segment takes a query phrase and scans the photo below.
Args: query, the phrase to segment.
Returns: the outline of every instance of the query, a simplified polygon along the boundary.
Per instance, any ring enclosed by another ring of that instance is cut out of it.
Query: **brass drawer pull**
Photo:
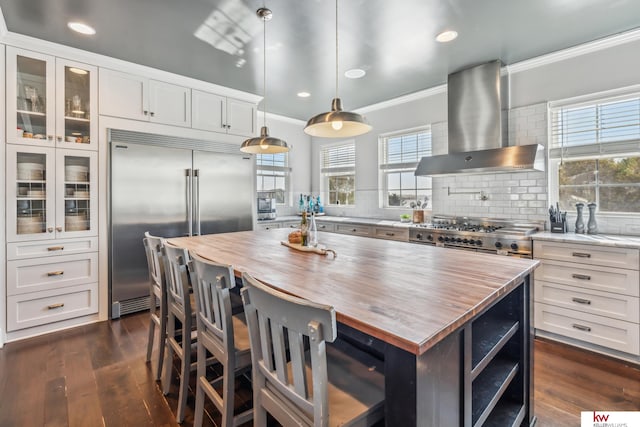
[[[572,274],[572,277],[576,279],[583,280],[591,280],[591,277],[587,275],[577,274]]]
[[[323,229],[327,227],[324,225],[321,225],[318,227]]]
[[[55,246],[53,247],[48,247],[47,250],[50,251],[60,251],[64,249],[64,246]]]
[[[354,228],[350,231],[355,232],[357,232],[357,230],[358,229]]]
[[[574,252],[573,251],[572,256],[576,257],[585,258],[590,258],[591,256],[591,254],[587,253]]]
[[[52,304],[47,306],[48,309],[50,310],[64,307],[64,303],[55,303],[57,304]]]
[[[586,332],[591,332],[591,328],[590,327],[577,324],[573,324],[572,327],[575,329]]]
[[[64,274],[64,271],[55,271],[53,272],[49,272],[48,271],[47,276],[51,277],[52,276],[60,276]]]
[[[573,296],[572,301],[581,304],[590,305],[591,303],[591,301],[590,300],[574,297]]]
[[[395,233],[388,232],[384,234],[387,236],[391,236],[389,237],[395,236]]]

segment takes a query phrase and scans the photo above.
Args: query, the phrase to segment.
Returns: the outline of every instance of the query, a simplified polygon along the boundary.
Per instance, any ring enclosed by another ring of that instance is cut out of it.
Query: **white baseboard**
[[[5,338],[5,337],[3,329],[0,328],[0,348],[2,348],[4,344]]]

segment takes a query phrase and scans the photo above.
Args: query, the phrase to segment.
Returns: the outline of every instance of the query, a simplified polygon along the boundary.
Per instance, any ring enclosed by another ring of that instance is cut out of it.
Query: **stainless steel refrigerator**
[[[145,230],[156,236],[167,237],[186,236],[250,230],[253,224],[254,164],[250,156],[240,154],[237,147],[233,146],[233,153],[220,150],[231,151],[226,144],[205,144],[201,141],[189,140],[112,130],[110,136],[110,291],[112,318],[149,308],[149,286],[147,264],[142,241]],[[219,152],[193,148],[211,148]]]

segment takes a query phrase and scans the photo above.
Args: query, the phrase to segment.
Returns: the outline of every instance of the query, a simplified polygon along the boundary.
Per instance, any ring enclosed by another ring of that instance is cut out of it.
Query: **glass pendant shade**
[[[369,132],[372,128],[361,115],[355,113],[342,110],[342,103],[340,98],[333,98],[331,111],[319,114],[308,120],[304,132],[312,136],[321,137],[336,138],[357,136]]]
[[[275,154],[289,151],[289,147],[285,141],[268,135],[268,128],[264,125],[261,129],[261,133],[260,137],[254,137],[244,141],[241,146],[240,151],[253,154]]]

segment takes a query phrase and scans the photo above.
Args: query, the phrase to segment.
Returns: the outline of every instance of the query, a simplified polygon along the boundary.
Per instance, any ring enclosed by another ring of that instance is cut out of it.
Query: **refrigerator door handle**
[[[201,235],[200,207],[200,188],[199,169],[194,169],[193,176],[195,184],[194,201],[195,218],[194,220],[196,228],[196,234]]]
[[[193,235],[193,222],[192,217],[193,219],[192,202],[192,186],[191,169],[186,169],[186,180],[187,188],[186,195],[187,211],[188,233],[189,237]]]

